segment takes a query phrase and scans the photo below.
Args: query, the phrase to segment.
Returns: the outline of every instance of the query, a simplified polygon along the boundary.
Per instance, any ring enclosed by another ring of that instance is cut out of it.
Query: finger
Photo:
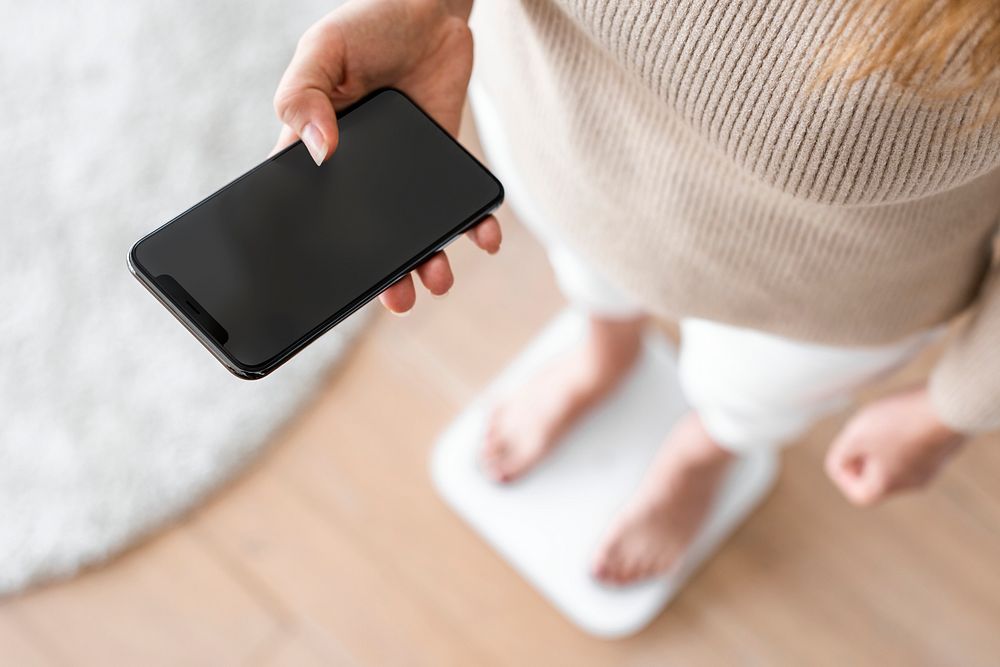
[[[825,467],[828,476],[842,494],[853,503],[856,493],[856,489],[860,484],[864,463],[862,457],[854,457],[847,459],[838,459],[832,460],[829,456]]]
[[[835,481],[842,479],[847,479],[859,477],[863,471],[864,461],[863,454],[851,451],[847,448],[836,444],[830,448],[825,460],[825,469],[829,477]]]
[[[310,29],[301,39],[292,60],[280,82],[274,98],[274,107],[279,119],[301,138],[317,164],[322,164],[335,149],[338,139],[338,134],[334,106],[330,98],[343,75],[343,43],[336,32],[329,29]]]
[[[862,469],[862,473],[851,487],[851,492],[848,498],[858,506],[871,506],[884,499],[890,491],[890,480],[888,474],[883,468],[879,460],[872,458],[865,461]]]
[[[467,233],[468,238],[478,247],[490,254],[494,254],[499,251],[502,240],[502,234],[500,226],[495,217],[491,215],[480,222],[474,227],[470,229]]]
[[[824,466],[826,473],[832,480],[836,481],[844,475],[859,475],[861,461],[859,440],[854,431],[854,422],[850,421],[840,431],[829,448],[825,457]]]
[[[444,252],[438,252],[418,267],[416,271],[423,285],[430,291],[432,295],[439,296],[446,294],[455,282],[448,258]]]
[[[870,506],[885,498],[888,492],[888,479],[879,461],[874,458],[859,454],[844,461],[839,470],[833,477],[834,481],[845,497],[852,503],[859,506]]]
[[[406,313],[414,306],[416,298],[416,294],[412,276],[409,273],[384,291],[379,298],[382,304],[391,312],[398,314],[402,314]]]
[[[827,475],[849,501],[855,504],[866,504],[869,500],[870,491],[868,478],[872,473],[869,458],[863,447],[863,440],[858,438],[852,422],[842,431],[828,451],[824,464]]]
[[[288,125],[283,125],[277,141],[268,157],[270,157],[276,154],[298,140],[298,137],[292,129]]]

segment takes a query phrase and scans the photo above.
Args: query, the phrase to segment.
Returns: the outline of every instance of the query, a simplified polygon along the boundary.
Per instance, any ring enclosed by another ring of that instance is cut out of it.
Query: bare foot
[[[734,456],[716,445],[704,430],[696,414],[690,412],[675,427],[661,448],[654,463],[635,494],[614,521],[594,560],[593,575],[601,581],[621,585],[629,584],[663,573],[677,562],[698,532],[714,502],[719,485]]]
[[[482,458],[487,473],[499,482],[511,482],[526,473],[546,455],[576,419],[607,395],[631,369],[641,348],[642,319],[605,320],[590,318],[588,335],[576,348],[565,353],[499,405],[491,416],[486,435]]]

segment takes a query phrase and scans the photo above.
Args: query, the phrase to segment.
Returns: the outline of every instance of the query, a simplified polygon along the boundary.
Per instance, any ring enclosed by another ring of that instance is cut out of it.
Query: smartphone
[[[129,270],[229,371],[244,379],[261,379],[493,211],[503,200],[503,185],[439,125],[399,90],[380,89],[338,114],[339,144],[331,159],[317,167],[300,141],[288,147],[135,243],[128,255]]]

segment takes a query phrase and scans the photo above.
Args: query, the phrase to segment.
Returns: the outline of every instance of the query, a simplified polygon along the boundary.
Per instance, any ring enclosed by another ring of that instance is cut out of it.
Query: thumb
[[[338,134],[335,112],[331,97],[343,71],[343,50],[334,36],[311,32],[303,36],[275,94],[274,105],[278,118],[302,140],[317,165],[322,164],[336,149]]]

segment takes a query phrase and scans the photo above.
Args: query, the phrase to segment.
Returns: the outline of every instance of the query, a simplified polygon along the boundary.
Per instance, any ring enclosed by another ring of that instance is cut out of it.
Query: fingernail
[[[448,294],[448,292],[446,292],[441,294],[437,294],[431,293],[432,298],[437,299],[437,300],[444,299]]]
[[[309,123],[304,128],[301,134],[301,138],[306,147],[317,166],[321,165],[327,154],[327,146],[323,136],[315,125]]]
[[[412,309],[400,312],[390,310],[391,313],[396,316],[401,318],[406,317],[407,317],[411,314],[412,310]]]

